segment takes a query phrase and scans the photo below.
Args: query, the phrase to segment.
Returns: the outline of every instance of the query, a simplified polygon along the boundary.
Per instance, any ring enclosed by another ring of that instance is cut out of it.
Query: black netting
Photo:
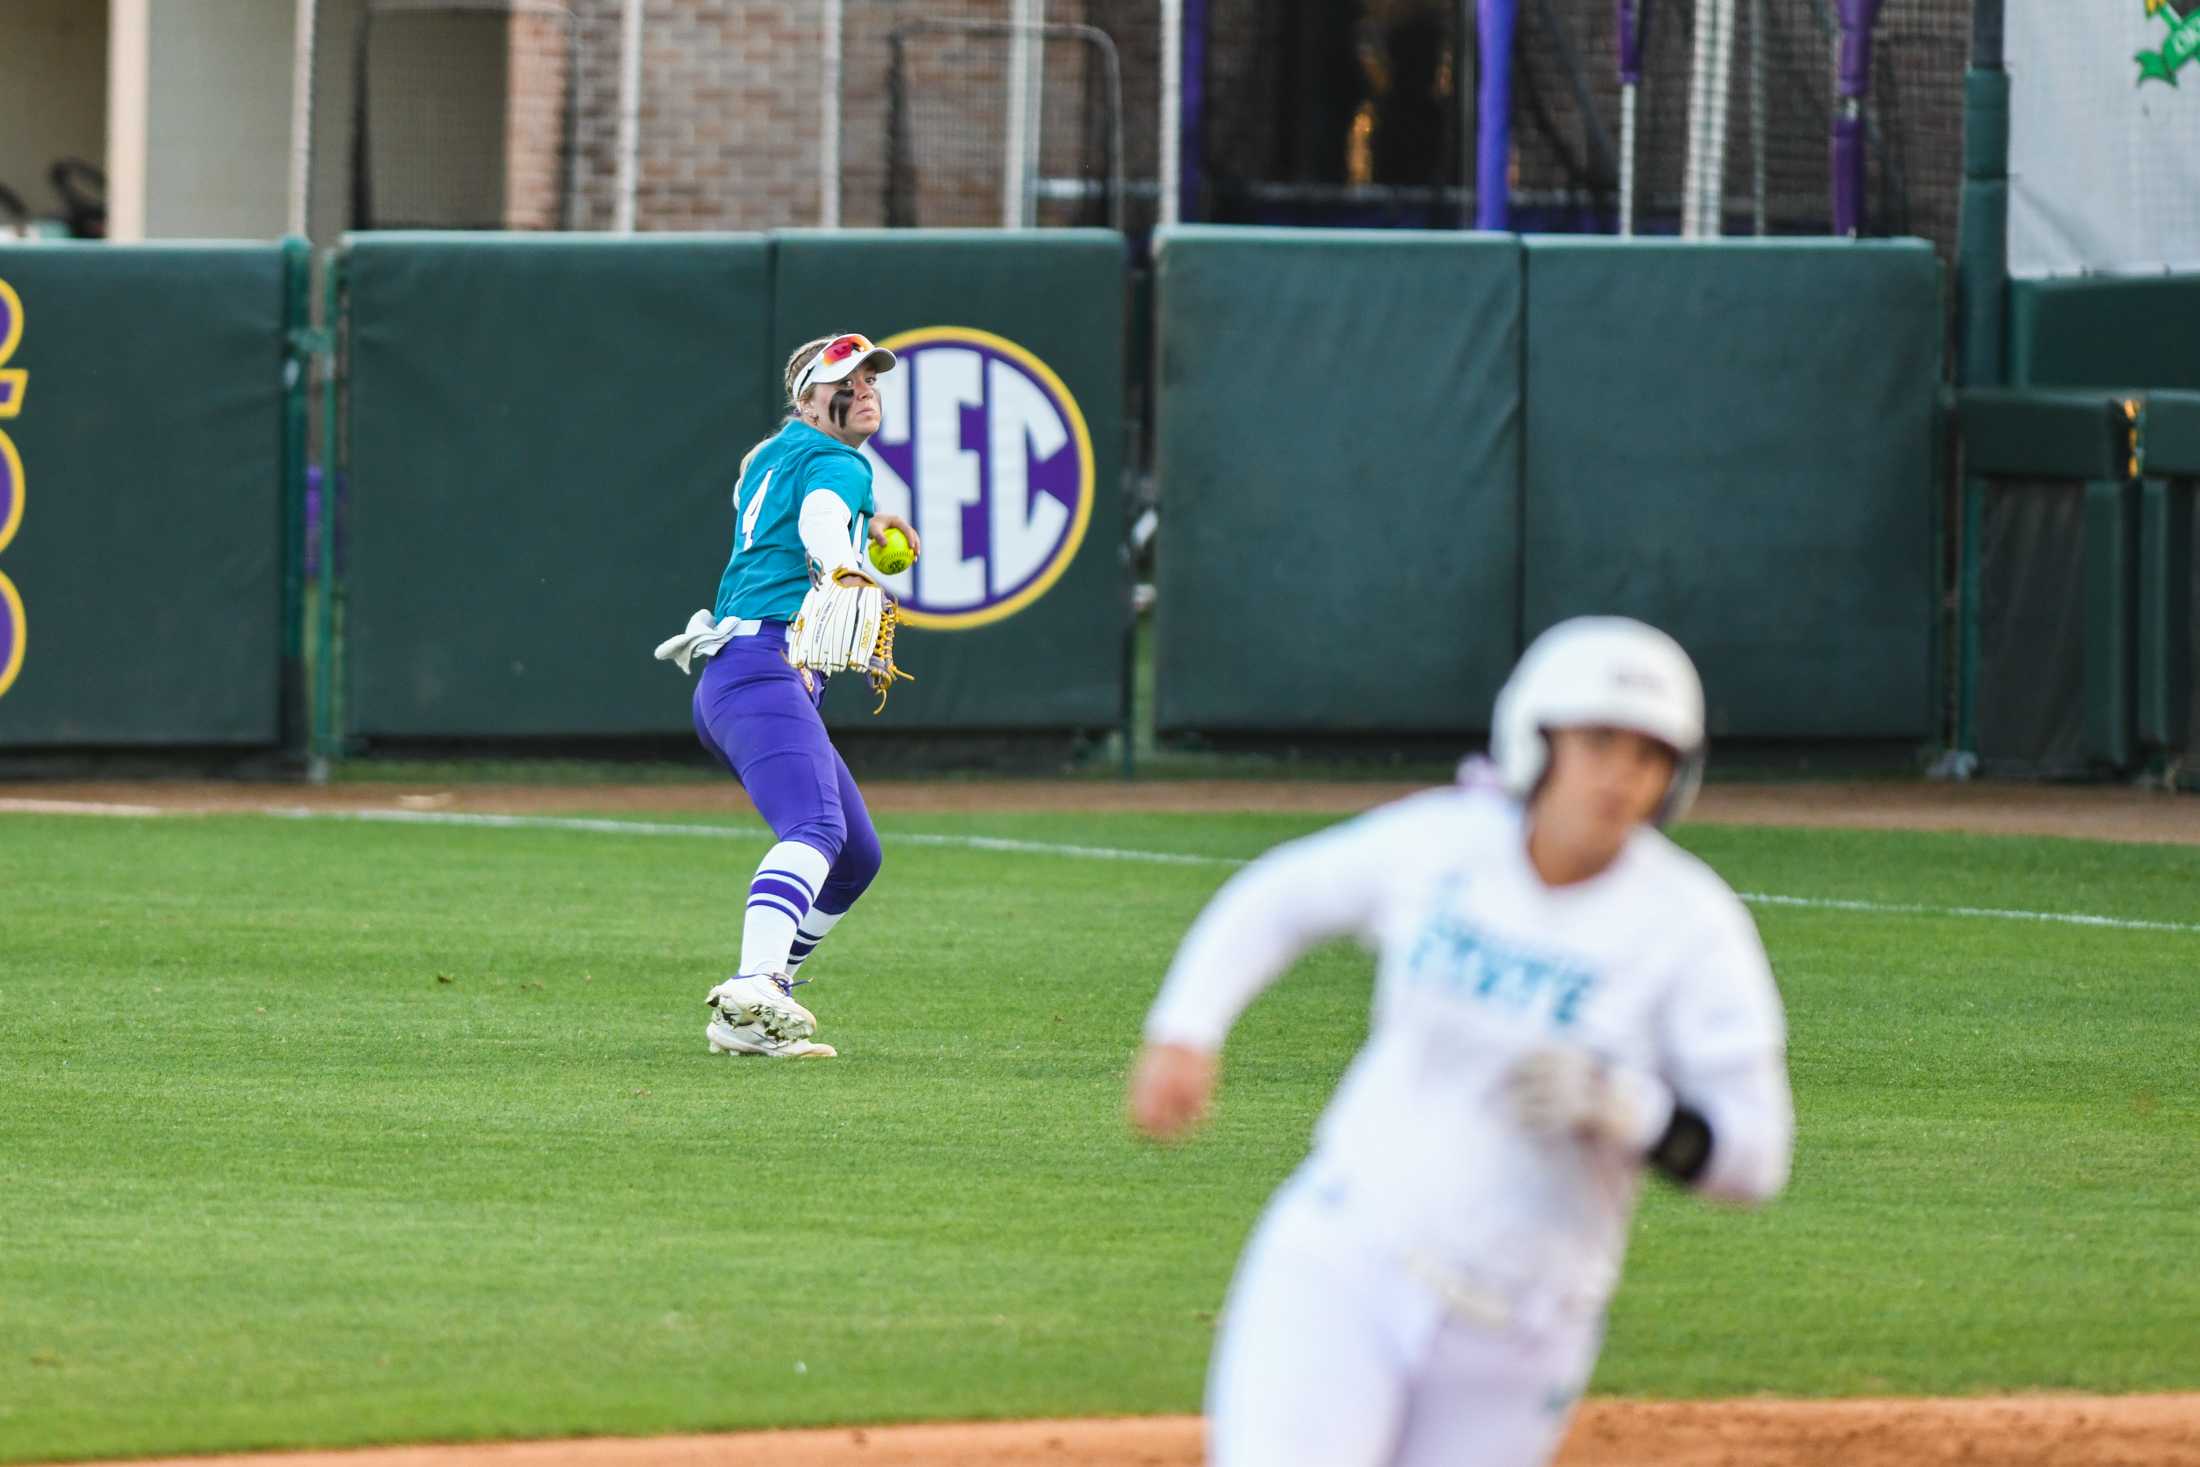
[[[1619,178],[1620,92],[1614,59],[1616,19],[1613,6],[1588,7],[1559,0],[1521,0],[1516,20],[1512,73],[1513,103],[1511,194],[1514,227],[1529,231],[1606,232],[1616,228]]]
[[[1730,127],[1725,176],[1725,231],[1736,234],[1826,234],[1833,228],[1830,145],[1835,109],[1838,27],[1831,0],[1738,0],[1737,42],[1729,104]]]
[[[1888,0],[1876,28],[1871,102],[1868,111],[1874,133],[1867,192],[1868,232],[1877,235],[1916,235],[1933,241],[1944,259],[1952,261],[1955,249],[1963,146],[1963,78],[1968,59],[1972,15],[1969,0]]]
[[[1194,191],[1198,217],[1219,222],[1457,227],[1473,218],[1472,195],[1462,182],[1472,175],[1472,34],[1458,0],[1212,0],[1203,54],[1195,58],[1204,91]]]
[[[350,228],[561,229],[570,225],[576,58],[573,19],[563,6],[544,0],[370,0],[359,17],[354,46]]]
[[[1007,216],[1011,135],[1011,66],[1018,31],[1009,23],[916,18],[897,25],[888,37],[886,223],[896,227],[981,227],[1001,225]],[[1124,197],[1117,155],[1123,122],[1119,58],[1110,66],[1112,40],[1058,24],[1028,37],[1030,64],[1038,70],[1036,170],[1030,174],[1031,216],[1039,226],[1113,226]]]
[[[1472,217],[1478,47],[1472,5],[1450,0],[1212,0],[1201,127],[1205,218],[1236,222],[1456,225]],[[1721,210],[1726,234],[1822,234],[1833,227],[1831,153],[1840,36],[1836,0],[1733,0]],[[1512,223],[1525,231],[1607,231],[1617,227],[1623,121],[1613,0],[1517,0],[1507,167]],[[1923,235],[1952,257],[1961,159],[1962,80],[1970,25],[1970,0],[1888,0],[1876,24],[1866,122],[1865,233]],[[1643,79],[1637,91],[1635,209],[1639,232],[1678,231],[1689,142],[1689,99],[1696,58],[1697,0],[1649,0],[1643,9]]]

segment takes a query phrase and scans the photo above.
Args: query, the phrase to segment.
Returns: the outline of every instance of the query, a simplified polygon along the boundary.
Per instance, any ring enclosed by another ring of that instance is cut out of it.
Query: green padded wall
[[[1966,474],[1984,477],[2085,480],[2123,477],[2129,472],[2134,445],[2132,419],[2121,401],[2100,392],[1985,389],[1964,391],[1958,397],[1956,418]]]
[[[2182,750],[2186,781],[2200,784],[2200,505],[2200,392],[2152,391],[2145,400],[2145,472],[2169,482],[2148,484],[2142,532],[2140,734],[2144,740]]]
[[[1937,260],[1923,242],[1666,242],[1539,238],[1527,241],[1524,635],[1580,613],[1632,614],[1670,630],[1695,657],[1705,677],[1711,735],[1785,738],[1926,737],[1935,731],[1934,428],[1943,329]]]
[[[2088,738],[2097,722],[2087,703],[2088,687],[2102,679],[2093,669],[2099,655],[2087,646],[2087,632],[2101,628],[2102,617],[2087,601],[2086,496],[2082,484],[2041,478],[2007,478],[1985,485],[1978,523],[1979,604],[1976,745],[1985,773],[2039,777],[2074,776],[2089,770]]]
[[[2194,630],[2194,483],[2190,480],[2149,480],[2140,485],[2137,587],[2135,734],[2141,745],[2183,754],[2192,741]]]
[[[2200,275],[2170,275],[2124,279],[2024,280],[2011,282],[2009,298],[2010,385],[2020,387],[2081,386],[2200,389],[2200,336],[2192,327],[2200,318]]]
[[[870,445],[880,508],[907,514],[925,542],[923,562],[894,586],[914,616],[897,643],[897,660],[919,680],[899,685],[880,718],[859,678],[836,677],[825,706],[830,723],[867,729],[1024,731],[1110,728],[1120,719],[1128,600],[1121,558],[1126,249],[1120,236],[1102,230],[785,232],[775,236],[772,355],[775,366],[808,339],[851,329],[897,347],[902,363],[881,381],[887,421]]]
[[[712,599],[732,540],[731,492],[741,455],[773,425],[777,363],[769,330],[769,245],[762,236],[548,237],[389,233],[347,241],[349,348],[346,643],[349,731],[371,739],[675,733],[689,728],[692,683],[650,653]]]
[[[1518,650],[1521,283],[1520,245],[1510,237],[1395,231],[1316,231],[1187,227],[1163,231],[1157,241],[1156,454],[1162,522],[1157,554],[1156,721],[1161,732],[1454,732],[1486,729],[1494,695]]]
[[[2095,480],[2084,484],[2082,578],[2085,599],[2083,705],[2085,717],[2083,751],[2096,764],[2119,768],[2130,765],[2135,755],[2136,669],[2140,510],[2139,484],[2115,480]]]
[[[285,261],[279,245],[141,246],[46,244],[0,248],[0,276],[20,305],[20,333],[5,369],[25,373],[20,388],[1,387],[0,424],[21,463],[0,462],[0,570],[19,594],[23,623],[0,595],[0,674],[17,662],[15,682],[0,698],[0,746],[269,746],[279,739]]]

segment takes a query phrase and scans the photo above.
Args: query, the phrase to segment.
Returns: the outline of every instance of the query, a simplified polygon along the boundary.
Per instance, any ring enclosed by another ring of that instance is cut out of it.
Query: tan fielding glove
[[[881,713],[895,680],[915,680],[894,664],[894,643],[899,611],[884,591],[857,571],[842,568],[820,582],[807,595],[789,631],[787,657],[792,665],[826,676],[842,671],[862,671],[879,700],[873,714]]]

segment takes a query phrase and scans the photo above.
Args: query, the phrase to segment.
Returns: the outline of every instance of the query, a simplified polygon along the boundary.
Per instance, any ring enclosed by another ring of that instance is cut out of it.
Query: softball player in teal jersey
[[[896,365],[893,353],[851,332],[806,343],[789,359],[784,376],[790,415],[779,431],[745,456],[734,495],[734,544],[712,611],[731,635],[702,672],[692,704],[697,735],[740,780],[777,838],[749,884],[738,973],[707,995],[714,1012],[706,1031],[713,1052],[830,1058],[836,1051],[813,1040],[816,1017],[791,997],[797,971],[877,875],[882,853],[863,798],[818,715],[824,678],[787,661],[787,632],[815,578],[869,574],[856,548],[895,527],[921,552],[917,534],[904,518],[875,512],[869,461],[857,450],[883,423],[876,378]]]

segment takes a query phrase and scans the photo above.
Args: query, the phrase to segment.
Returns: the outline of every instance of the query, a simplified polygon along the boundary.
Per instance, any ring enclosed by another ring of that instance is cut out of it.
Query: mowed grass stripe
[[[1218,1123],[1194,1146],[1162,1151],[1132,1143],[1119,1120],[1122,1076],[1145,1007],[1181,931],[1234,861],[1319,822],[1295,816],[926,817],[926,833],[1207,855],[1207,867],[895,845],[880,885],[813,962],[815,1006],[845,1058],[828,1065],[739,1064],[703,1054],[700,999],[736,944],[749,850],[573,831],[288,821],[8,818],[0,836],[0,1460],[434,1438],[730,1428],[778,1423],[1190,1410],[1233,1256],[1362,1036],[1369,963],[1345,947],[1315,952],[1250,1012],[1233,1041]],[[1730,1214],[1651,1188],[1596,1388],[1654,1395],[2191,1388],[2200,1384],[2200,1139],[2190,937],[2170,932],[1773,906],[1758,913],[1789,1006],[1801,1139],[1792,1193],[1763,1214]],[[1740,886],[1939,905],[2037,909],[2055,900],[2162,923],[2188,912],[2200,853],[2057,842],[1689,828],[1680,834]]]
[[[280,806],[260,812],[278,818],[568,831],[638,837],[693,837],[754,840],[758,827],[609,818],[399,810],[333,811]],[[2090,913],[1956,906],[1744,891],[1740,899],[1753,906],[1811,908],[1872,914],[2042,922],[2101,928],[2200,934],[2200,923],[2150,920]],[[1247,858],[1061,843],[997,836],[895,831],[893,838],[899,844],[1016,854],[1174,865],[1241,867]],[[0,801],[0,813],[16,807],[23,813],[73,813],[63,802]],[[162,813],[145,806],[85,805],[83,811],[104,815],[152,815]]]

